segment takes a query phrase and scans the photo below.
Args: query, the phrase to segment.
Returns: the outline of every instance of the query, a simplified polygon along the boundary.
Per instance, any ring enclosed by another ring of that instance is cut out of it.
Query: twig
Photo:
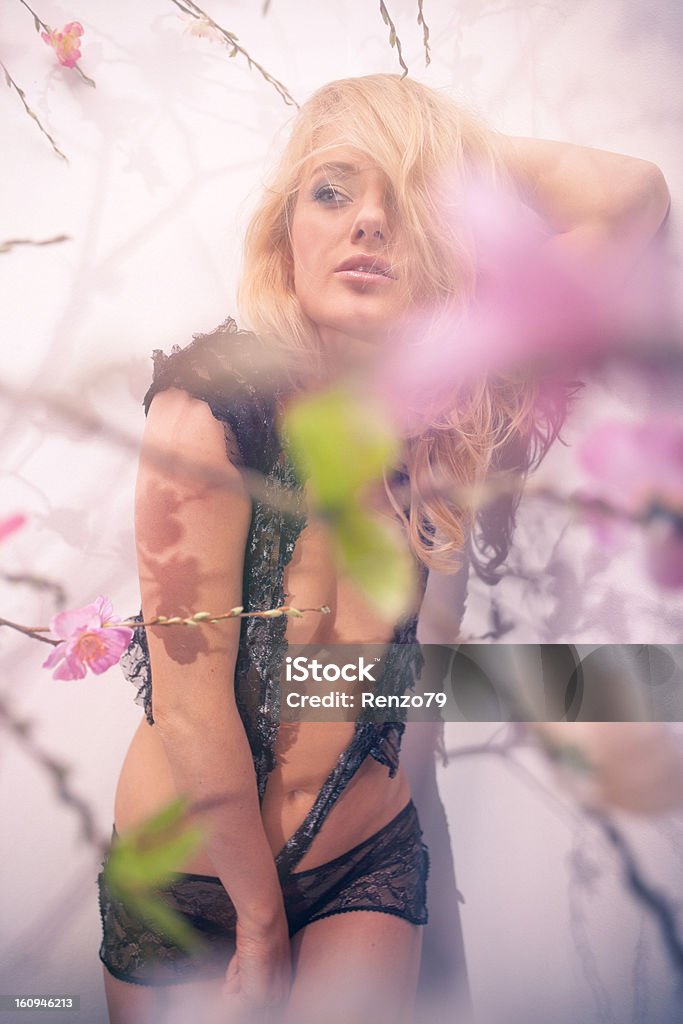
[[[408,74],[408,67],[404,61],[400,39],[398,37],[394,23],[389,14],[384,0],[379,0],[379,8],[383,20],[390,30],[389,37],[390,46],[396,49],[399,63],[403,70],[402,79]]]
[[[266,16],[268,13],[270,8],[271,2],[271,0],[264,0],[263,6],[262,9],[262,16]]]
[[[45,23],[29,5],[25,0],[19,0],[30,13],[33,17],[35,26],[37,32],[40,32],[41,28],[49,34],[51,31],[50,27]]]
[[[0,718],[4,720],[7,727],[33,760],[42,766],[51,777],[56,788],[59,799],[73,810],[80,821],[82,836],[86,842],[95,847],[104,855],[109,845],[109,841],[98,833],[93,812],[84,799],[74,792],[68,780],[70,769],[68,765],[61,763],[43,749],[32,737],[33,723],[16,718],[4,700],[0,698]]]
[[[666,946],[675,966],[683,974],[683,942],[678,934],[676,918],[666,898],[654,889],[644,880],[632,851],[626,839],[617,827],[606,815],[591,808],[587,808],[586,812],[596,823],[615,850],[621,862],[628,885],[637,900],[650,910],[659,925]]]
[[[26,112],[36,123],[40,130],[47,138],[50,142],[55,153],[68,163],[68,158],[58,147],[55,141],[49,133],[43,126],[35,112],[30,108],[27,102],[23,91],[14,80],[4,64],[0,59],[0,66],[4,72],[8,87],[13,87],[17,92]],[[22,4],[25,1],[21,0]]]
[[[683,942],[678,933],[675,914],[665,896],[655,890],[644,880],[633,852],[623,834],[606,814],[584,804],[579,804],[580,811],[597,825],[614,849],[624,871],[627,886],[637,901],[645,907],[654,917],[675,967],[683,974]],[[549,791],[536,779],[509,752],[520,745],[514,736],[499,743],[476,744],[447,750],[448,759],[481,754],[495,754],[504,758],[508,767],[523,770],[527,782],[532,780],[536,789],[542,791],[543,796],[550,795]]]
[[[424,18],[423,4],[423,0],[418,0],[418,14],[417,19],[418,25],[421,25],[423,30],[423,42],[425,53],[425,65],[428,66],[431,62],[429,41],[430,33],[429,28]]]
[[[55,603],[58,608],[64,607],[67,600],[66,593],[62,585],[58,582],[45,577],[27,573],[0,573],[0,578],[12,584],[23,584],[37,590],[53,592]]]
[[[14,247],[23,245],[36,246],[44,246],[56,244],[71,240],[70,236],[64,234],[45,239],[40,240],[28,239],[8,239],[0,244],[0,254],[8,252]]]
[[[234,618],[272,618],[286,616],[300,618],[307,612],[316,612],[322,614],[330,614],[329,606],[298,609],[289,605],[283,605],[275,608],[244,613],[241,606],[234,608],[227,612],[216,615],[206,612],[198,612],[188,617],[159,615],[147,621],[125,620],[102,624],[103,628],[140,627],[184,625],[190,627],[196,627],[205,622],[213,623]],[[17,623],[0,616],[0,627],[4,626],[15,630],[25,635],[57,647],[62,641],[49,638],[41,635],[51,631],[50,627],[39,626],[29,627]]]
[[[40,32],[41,29],[51,36],[53,31],[48,24],[43,21],[25,0],[19,0],[23,5],[33,16],[36,32]],[[85,74],[77,61],[73,66],[73,68],[85,82],[95,88],[96,84],[94,80]]]
[[[15,630],[25,635],[56,647],[61,641],[48,638],[41,635],[41,634],[50,630],[45,627],[27,627],[4,618],[0,616],[0,627],[5,626]]]
[[[225,613],[214,615],[208,612],[197,612],[188,617],[175,616],[169,617],[160,615],[146,621],[130,620],[111,624],[112,629],[122,626],[166,626],[182,624],[187,626],[194,627],[203,622],[213,623],[232,618],[271,618],[285,616],[301,618],[307,612],[317,612],[321,614],[330,614],[330,607],[325,605],[317,607],[298,609],[289,605],[283,605],[275,608],[260,611],[244,612],[242,606],[238,606]],[[33,632],[42,632],[44,628],[38,627]]]
[[[151,445],[145,445],[145,457],[154,465],[172,472],[181,472],[199,482],[227,490],[241,491],[244,482],[251,498],[283,513],[295,516],[301,512],[298,498],[282,485],[266,481],[262,474],[255,470],[242,469],[242,483],[233,480],[228,473],[217,470]],[[76,424],[89,433],[97,434],[126,451],[139,453],[139,439],[127,433],[116,426],[82,410],[67,400],[33,392],[19,393],[0,380],[0,395],[24,411],[29,406],[42,408],[72,424]]]
[[[268,83],[272,85],[287,104],[298,108],[298,105],[284,85],[270,74],[262,65],[255,60],[239,42],[235,34],[225,29],[217,23],[201,8],[192,0],[170,0],[181,10],[197,19],[203,19],[223,36],[230,49],[229,57],[235,57],[239,53],[246,58],[249,69],[255,68]]]

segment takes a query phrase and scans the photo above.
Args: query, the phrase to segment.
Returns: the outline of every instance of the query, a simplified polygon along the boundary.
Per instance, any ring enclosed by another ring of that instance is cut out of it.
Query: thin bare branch
[[[13,87],[17,93],[27,114],[35,121],[40,130],[47,138],[50,142],[54,152],[68,163],[68,158],[58,147],[55,141],[49,133],[43,126],[35,112],[30,108],[27,102],[23,91],[14,80],[4,64],[0,59],[0,66],[4,72],[8,87]]]
[[[396,48],[399,63],[403,71],[402,78],[406,76],[409,70],[407,65],[404,60],[401,43],[397,33],[395,25],[389,14],[384,0],[379,0],[379,7],[382,18],[389,29],[389,41],[392,48]]]
[[[94,80],[84,73],[80,66],[78,62],[73,65],[73,68],[86,83],[92,87],[96,89],[96,84]]]
[[[66,605],[67,597],[64,587],[57,581],[32,573],[11,573],[1,572],[0,579],[12,584],[16,584],[25,585],[39,591],[51,591],[57,608],[62,608]]]
[[[61,641],[42,636],[42,633],[48,631],[48,627],[27,627],[4,618],[0,616],[0,627],[4,626],[15,630],[25,635],[56,647]]]
[[[8,239],[0,243],[0,254],[8,252],[18,246],[46,246],[60,243],[71,240],[71,237],[65,234],[61,234],[51,238],[39,240],[18,238],[16,239]]]
[[[82,838],[89,844],[96,847],[104,855],[108,849],[109,841],[98,832],[94,812],[84,799],[74,791],[69,780],[70,766],[60,762],[32,738],[34,723],[17,719],[4,698],[0,698],[0,718],[31,759],[43,767],[52,779],[60,801],[72,809],[80,821]]]
[[[625,837],[613,822],[605,814],[589,808],[587,811],[614,849],[618,856],[625,874],[628,886],[634,896],[654,917],[659,927],[663,940],[675,967],[683,975],[683,941],[678,932],[675,914],[667,898],[647,883],[641,873],[634,854]]]
[[[36,30],[38,33],[41,29],[44,31],[49,33],[51,31],[49,27],[37,14],[29,5],[25,0],[20,0],[20,2],[30,13],[33,17]]]
[[[255,68],[267,82],[273,86],[286,104],[296,107],[299,106],[284,85],[267,71],[259,62],[255,60],[239,42],[237,36],[224,28],[216,22],[201,8],[192,0],[171,0],[179,9],[197,19],[202,19],[223,36],[230,50],[230,57],[235,57],[239,52],[246,60],[249,68]]]
[[[418,0],[418,12],[417,21],[423,30],[423,42],[425,53],[425,65],[428,66],[431,62],[429,38],[430,36],[430,30],[424,18],[423,0]]]
[[[251,612],[244,612],[241,605],[226,612],[215,615],[209,612],[197,612],[188,617],[158,615],[147,621],[129,620],[118,623],[112,623],[112,628],[123,626],[169,626],[182,624],[187,626],[194,627],[204,622],[214,623],[223,620],[235,618],[271,618],[284,616],[301,618],[306,612],[316,612],[320,614],[331,614],[329,606],[323,606],[299,609],[290,605],[282,605],[275,608]],[[35,627],[31,632],[36,633],[45,631],[44,627]],[[0,620],[0,625],[5,620]]]

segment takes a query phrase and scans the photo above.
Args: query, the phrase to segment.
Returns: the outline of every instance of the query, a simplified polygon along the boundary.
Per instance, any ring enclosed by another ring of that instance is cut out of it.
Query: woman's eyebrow
[[[345,162],[326,162],[319,165],[310,172],[311,178],[322,172],[326,173],[328,177],[332,174],[340,176],[350,176],[359,174],[359,169],[356,165]]]

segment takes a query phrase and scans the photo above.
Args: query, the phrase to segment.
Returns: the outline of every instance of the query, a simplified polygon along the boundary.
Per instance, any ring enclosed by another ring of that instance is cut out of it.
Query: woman
[[[287,643],[396,643],[385,670],[396,689],[405,689],[416,669],[415,628],[428,568],[453,571],[470,533],[473,555],[483,571],[504,557],[515,502],[473,522],[465,510],[421,486],[431,475],[472,483],[494,467],[528,470],[555,434],[561,414],[535,412],[527,390],[512,381],[484,381],[433,414],[433,422],[403,437],[402,459],[382,496],[372,492],[372,509],[403,523],[406,540],[420,565],[420,583],[400,624],[379,617],[335,560],[329,533],[319,519],[306,515],[303,490],[276,435],[275,422],[292,399],[333,382],[343,373],[370,370],[407,313],[458,310],[474,295],[478,266],[466,236],[438,207],[443,174],[457,187],[475,173],[490,182],[511,179],[557,231],[549,245],[605,261],[636,252],[656,231],[669,201],[659,170],[643,161],[563,144],[497,137],[447,99],[409,79],[380,75],[331,83],[302,108],[277,173],[249,227],[240,303],[256,335],[237,332],[232,321],[167,358],[156,352],[154,381],[145,399],[147,418],[136,496],[136,532],[144,618],[207,610],[330,607],[330,614],[223,622],[188,629],[139,629],[127,663],[147,711],[126,757],[116,796],[115,829],[122,834],[181,792],[198,805],[209,837],[167,896],[212,938],[198,978],[180,953],[129,918],[105,890],[100,894],[105,933],[101,951],[112,1024],[148,1019],[169,983],[220,997],[233,1012],[271,1009],[270,1018],[292,1023],[317,1019],[407,1022],[412,1018],[426,908],[428,856],[399,756],[402,723],[341,722],[278,727],[277,683]],[[249,469],[288,489],[299,513],[287,517],[251,497],[246,484]],[[146,454],[160,449],[202,468],[203,478]],[[409,482],[410,500],[403,509],[391,485]],[[266,380],[274,353],[278,353],[279,378]]]

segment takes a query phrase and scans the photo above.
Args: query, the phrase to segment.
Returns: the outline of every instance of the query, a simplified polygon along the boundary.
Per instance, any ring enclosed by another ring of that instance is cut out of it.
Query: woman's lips
[[[382,282],[388,283],[396,280],[389,263],[377,256],[370,256],[362,254],[348,258],[336,268],[335,273],[348,282],[364,285],[376,285]]]
[[[383,273],[375,271],[353,270],[341,270],[335,272],[335,275],[351,283],[357,283],[365,285],[389,285],[395,283],[395,278],[389,276]]]

